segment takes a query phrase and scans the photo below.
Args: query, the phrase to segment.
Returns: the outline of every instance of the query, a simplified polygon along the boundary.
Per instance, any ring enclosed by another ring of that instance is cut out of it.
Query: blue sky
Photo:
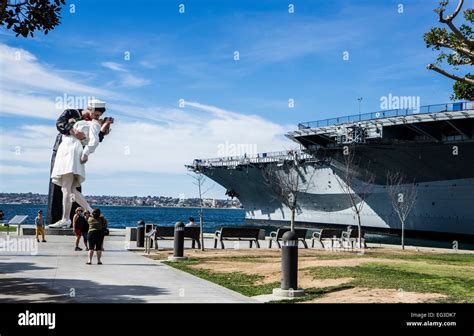
[[[112,132],[89,160],[84,194],[196,196],[196,189],[183,166],[194,158],[220,156],[219,144],[250,144],[259,151],[275,151],[294,147],[282,136],[299,122],[358,113],[357,97],[363,97],[362,112],[379,111],[381,96],[419,96],[422,105],[448,102],[453,82],[425,69],[426,65],[435,60],[435,54],[424,46],[423,33],[438,22],[434,10],[438,1],[225,1],[98,1],[84,0],[75,4],[75,13],[70,13],[70,1],[63,10],[62,24],[46,36],[38,32],[34,38],[16,37],[5,30],[0,31],[1,70],[0,137],[1,192],[47,192],[50,154],[55,135],[54,120],[61,111],[55,104],[58,97],[79,97],[92,96],[108,101],[108,114],[117,118]],[[224,198],[224,190],[216,185],[207,196]],[[288,13],[289,3],[294,4],[295,13]],[[185,4],[185,13],[179,13],[180,3]],[[289,108],[288,99],[294,99],[295,107]],[[343,52],[348,52],[349,60],[343,60]],[[179,99],[186,101],[184,107],[179,106]],[[403,4],[403,13],[399,13],[399,4]],[[234,60],[236,50],[241,59]]]

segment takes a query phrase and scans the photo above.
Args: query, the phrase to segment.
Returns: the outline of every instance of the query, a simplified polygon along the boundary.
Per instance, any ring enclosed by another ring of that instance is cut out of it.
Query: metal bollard
[[[276,296],[287,297],[297,297],[304,296],[304,290],[298,288],[298,239],[296,233],[291,231],[288,231],[282,236],[282,274],[281,287],[273,290],[273,294]]]
[[[286,290],[297,289],[298,265],[298,238],[294,232],[288,231],[283,235],[282,240],[282,274],[281,289]]]
[[[174,252],[173,256],[171,256],[167,259],[174,261],[183,260],[187,259],[184,255],[184,242],[185,226],[183,222],[182,221],[178,221],[175,225],[174,234]]]
[[[174,257],[183,257],[184,253],[184,227],[185,227],[183,222],[180,221],[175,224],[174,235]]]
[[[136,243],[137,247],[144,247],[145,233],[145,223],[143,220],[139,220],[137,223],[137,238]]]

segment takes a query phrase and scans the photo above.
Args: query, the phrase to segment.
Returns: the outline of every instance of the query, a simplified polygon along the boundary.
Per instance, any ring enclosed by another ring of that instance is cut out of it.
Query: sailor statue
[[[66,109],[57,120],[56,127],[59,132],[54,145],[51,162],[51,169],[46,222],[50,223],[49,227],[64,228],[70,227],[72,218],[75,210],[79,205],[87,210],[93,211],[81,193],[81,184],[85,179],[85,164],[88,160],[89,155],[93,153],[99,144],[110,131],[110,126],[113,122],[113,118],[100,119],[106,108],[106,103],[97,99],[89,100],[87,109]]]

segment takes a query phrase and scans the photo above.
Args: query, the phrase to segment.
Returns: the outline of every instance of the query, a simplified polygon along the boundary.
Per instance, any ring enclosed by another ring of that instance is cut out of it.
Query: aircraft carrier
[[[405,236],[418,237],[474,242],[474,102],[453,103],[423,106],[416,109],[395,109],[302,123],[294,130],[286,135],[300,146],[298,150],[209,159],[197,159],[187,168],[204,174],[227,189],[226,195],[239,198],[246,212],[246,222],[250,224],[289,225],[292,210],[276,196],[264,173],[270,165],[284,173],[288,165],[297,166],[304,188],[298,188],[297,200],[296,225],[310,227],[357,226],[358,220],[343,182],[344,167],[348,168],[343,153],[348,147],[355,157],[353,168],[355,181],[350,187],[354,196],[367,191],[361,199],[366,199],[361,214],[362,228],[369,232],[400,234],[401,225],[390,200],[387,183],[387,172],[396,172],[404,176],[404,181],[416,185],[417,195],[414,206],[405,223]]]

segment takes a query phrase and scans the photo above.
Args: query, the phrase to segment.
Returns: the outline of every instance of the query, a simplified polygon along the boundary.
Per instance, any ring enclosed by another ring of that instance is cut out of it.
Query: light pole
[[[359,115],[361,115],[361,103],[363,98],[361,97],[357,98],[357,99],[359,103]]]

